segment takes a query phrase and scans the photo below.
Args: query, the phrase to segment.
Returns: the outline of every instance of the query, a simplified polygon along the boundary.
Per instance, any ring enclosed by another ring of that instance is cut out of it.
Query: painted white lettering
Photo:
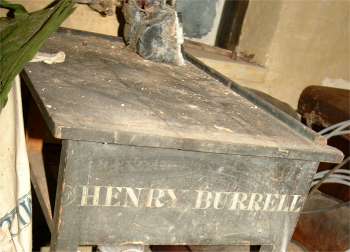
[[[105,202],[104,206],[120,206],[120,204],[119,197],[122,190],[122,188],[120,187],[116,187],[108,186],[107,189],[106,193]]]
[[[220,192],[200,190],[172,189],[148,188],[119,187],[109,186],[97,186],[85,185],[80,187],[82,188],[80,203],[81,206],[125,207],[130,208],[179,208],[192,206],[193,209],[198,209],[202,210],[209,209],[214,209],[218,210],[222,209],[233,210],[260,211],[277,212],[300,212],[302,207],[303,199],[302,195],[296,195],[244,192]],[[27,216],[30,211],[30,207],[29,203],[20,203],[18,209],[18,217],[20,223],[25,224],[28,220]]]
[[[171,201],[171,203],[170,208],[174,208],[176,207],[177,199],[175,192],[173,189],[168,189],[167,191],[170,197]]]
[[[247,193],[239,192],[235,192],[234,194],[233,192],[232,203],[232,204],[230,208],[228,209],[233,210],[238,210],[236,209],[243,210],[247,210],[247,206],[243,204],[247,199],[248,198],[248,194]]]
[[[125,201],[123,205],[123,207],[128,207],[128,205],[129,199],[134,207],[139,207],[139,201],[141,193],[143,189],[144,188],[136,188],[137,192],[138,190],[137,195],[134,190],[134,189],[129,187],[125,187],[125,192],[126,190],[125,197]]]
[[[252,193],[250,199],[248,206],[248,211],[257,211],[261,210],[262,207],[259,205],[262,201],[263,199],[263,195],[259,193]]]
[[[301,199],[301,195],[294,195],[292,196],[293,198],[289,211],[292,212],[299,212],[301,211],[302,203],[301,205],[302,200]],[[296,209],[296,207],[298,204],[299,206]]]
[[[161,201],[165,196],[164,190],[160,189],[150,189],[147,198],[146,203],[146,207],[149,208],[158,208],[163,207],[165,203]]]
[[[93,191],[93,193],[91,194],[89,194],[89,186],[82,186],[82,193],[81,202],[81,206],[87,206],[89,205],[88,202],[89,199],[93,199],[92,200],[91,206],[98,206],[99,202],[100,190],[101,187],[100,186],[96,186],[90,187]]]
[[[215,194],[213,206],[216,209],[224,209],[226,205],[228,198],[229,192],[216,192]]]
[[[196,189],[197,195],[195,206],[194,209],[206,209],[210,207],[211,205],[212,193],[207,191],[197,190]],[[203,195],[205,199],[203,200]],[[202,203],[204,203],[204,207],[203,205]]]
[[[279,197],[280,199],[278,206],[276,210],[277,211],[287,212],[288,211],[288,207],[287,207],[283,209],[284,205],[286,201],[287,195],[283,194],[281,195],[275,194],[275,197]]]
[[[272,200],[272,194],[268,194],[270,193],[266,194],[266,196],[264,206],[262,210],[265,211],[275,211],[275,208],[276,202],[273,198]]]

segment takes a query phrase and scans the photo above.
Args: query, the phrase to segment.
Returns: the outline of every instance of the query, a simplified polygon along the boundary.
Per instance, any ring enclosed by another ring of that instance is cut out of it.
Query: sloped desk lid
[[[298,132],[295,127],[303,129],[302,125],[293,121],[293,127],[285,120],[261,107],[255,102],[224,85],[218,80],[188,61],[185,66],[173,66],[147,61],[126,49],[120,40],[98,36],[93,34],[68,31],[61,31],[51,37],[42,50],[46,52],[65,51],[66,59],[64,63],[50,65],[42,63],[31,63],[27,65],[24,76],[27,84],[54,137],[61,139],[67,139],[159,148],[170,148],[193,151],[286,158],[318,161],[341,162],[342,156],[340,152],[332,148],[318,144],[305,134]]]

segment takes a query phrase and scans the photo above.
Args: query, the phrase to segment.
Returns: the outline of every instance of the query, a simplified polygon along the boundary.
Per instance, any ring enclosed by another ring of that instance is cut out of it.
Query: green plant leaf
[[[13,12],[12,16],[4,18],[0,18],[0,112],[6,103],[8,94],[11,89],[13,80],[22,70],[27,62],[31,60],[51,34],[56,31],[63,22],[74,10],[74,3],[70,0],[61,0],[55,1],[44,9],[29,14],[22,5],[12,4],[6,1],[0,0],[0,8],[8,9]]]

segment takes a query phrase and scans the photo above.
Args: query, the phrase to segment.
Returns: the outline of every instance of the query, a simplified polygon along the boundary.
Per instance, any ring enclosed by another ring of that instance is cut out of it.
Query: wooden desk
[[[123,244],[172,245],[176,244],[209,245],[264,244],[263,250],[281,251],[287,245],[293,231],[319,161],[338,162],[342,159],[341,153],[322,144],[323,140],[294,120],[218,74],[206,69],[210,74],[200,69],[200,62],[188,63],[184,66],[172,66],[149,62],[128,51],[119,40],[68,31],[55,34],[46,44],[45,51],[63,50],[67,56],[65,63],[54,65],[31,63],[26,68],[25,80],[53,136],[63,141],[54,215],[51,247],[53,251],[74,251],[78,245]]]

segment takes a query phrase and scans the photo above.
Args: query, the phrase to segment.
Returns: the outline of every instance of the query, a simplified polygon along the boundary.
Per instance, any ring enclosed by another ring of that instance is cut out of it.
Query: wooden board
[[[55,219],[56,227],[51,244],[59,251],[72,251],[79,245],[109,245],[132,244],[157,245],[252,245],[269,244],[269,251],[280,252],[287,245],[294,229],[318,163],[307,161],[276,158],[258,157],[196,152],[157,148],[141,147],[68,140],[64,140],[61,156],[60,170],[55,208]]]
[[[26,67],[27,83],[43,114],[53,134],[57,138],[102,142],[140,146],[156,147],[209,152],[278,157],[309,160],[338,161],[342,158],[338,152],[312,142],[296,132],[286,124],[252,102],[235,92],[189,62],[184,66],[173,66],[146,61],[125,48],[123,43],[118,40],[85,33],[61,32],[50,38],[45,47],[45,52],[55,52],[62,50],[67,54],[66,60],[63,64],[49,65],[42,63],[31,63]]]

